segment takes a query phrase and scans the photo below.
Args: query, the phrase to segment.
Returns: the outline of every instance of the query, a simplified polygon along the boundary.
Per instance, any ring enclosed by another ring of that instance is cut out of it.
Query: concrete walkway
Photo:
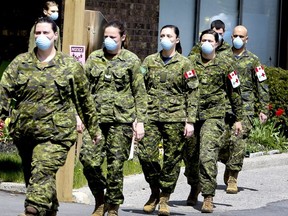
[[[288,200],[288,153],[267,155],[249,158],[245,158],[244,163],[243,170],[239,175],[239,193],[235,195],[225,193],[225,186],[223,181],[224,165],[220,163],[218,165],[218,178],[217,176],[218,185],[214,199],[215,208],[214,213],[209,215],[223,215],[229,212],[234,211],[253,209],[264,207],[274,202],[278,202]],[[142,210],[144,204],[147,200],[150,194],[149,185],[145,182],[143,174],[138,174],[124,177],[124,190],[125,200],[123,205],[121,205],[120,215],[125,215],[144,214]],[[169,203],[171,206],[171,215],[201,215],[200,210],[203,198],[199,195],[199,203],[194,207],[186,206],[186,199],[189,193],[190,189],[187,183],[182,169],[175,191],[172,195]],[[78,203],[87,204],[85,210],[89,212],[93,211],[94,199],[88,187],[84,187],[73,191],[74,200]],[[25,192],[24,184],[4,183],[0,183],[0,190]],[[66,212],[61,210],[61,206],[65,207],[66,204],[60,204],[60,208],[59,215],[70,215],[68,214],[61,214],[61,212]]]

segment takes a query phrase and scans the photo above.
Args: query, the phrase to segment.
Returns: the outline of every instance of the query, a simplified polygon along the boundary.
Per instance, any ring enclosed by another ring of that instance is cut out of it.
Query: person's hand
[[[186,121],[184,129],[184,136],[187,138],[191,137],[194,133],[194,127],[193,123],[187,123]]]
[[[240,122],[235,122],[235,135],[238,136],[241,132],[242,134],[242,123]]]
[[[94,145],[95,144],[96,145],[97,144],[101,141],[102,137],[102,132],[101,131],[97,131],[95,136],[92,141]]]
[[[78,133],[82,133],[85,127],[80,118],[77,114],[76,116],[76,122],[77,122],[76,126],[76,130]]]
[[[134,121],[133,124],[133,132],[136,139],[136,140],[140,141],[144,136],[145,132],[144,127],[144,123]]]
[[[262,124],[266,122],[268,117],[266,116],[268,115],[263,114],[265,113],[260,112],[259,117],[259,119]]]

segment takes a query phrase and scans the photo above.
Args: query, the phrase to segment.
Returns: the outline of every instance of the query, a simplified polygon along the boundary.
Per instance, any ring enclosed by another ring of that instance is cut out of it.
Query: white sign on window
[[[78,61],[83,64],[85,63],[85,46],[77,45],[70,45],[70,56],[72,56]]]

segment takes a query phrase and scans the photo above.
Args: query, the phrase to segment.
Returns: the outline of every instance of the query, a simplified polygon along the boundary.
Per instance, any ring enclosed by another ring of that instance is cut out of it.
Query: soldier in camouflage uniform
[[[185,165],[185,170],[184,174],[187,178],[187,182],[191,187],[190,192],[187,199],[187,205],[193,206],[197,204],[198,198],[198,194],[200,193],[199,174],[199,147],[198,143],[196,139],[190,139],[186,143],[186,145],[189,150],[190,151],[185,151],[183,157]],[[216,32],[218,33],[219,39],[218,45],[216,49],[217,54],[228,49],[230,49],[230,45],[226,42],[224,41],[223,36],[225,32],[225,23],[220,20],[213,20],[215,21],[211,22],[210,29],[212,29]],[[191,58],[192,55],[195,55],[201,53],[201,42],[198,42],[192,49],[187,58]],[[197,132],[196,130],[195,133]]]
[[[118,215],[118,211],[119,205],[123,203],[124,199],[123,190],[123,170],[124,162],[128,159],[131,142],[133,135],[133,129],[137,140],[141,140],[144,135],[144,122],[146,117],[147,105],[146,91],[142,74],[140,68],[141,62],[139,58],[133,53],[124,48],[126,35],[123,23],[118,21],[112,21],[105,26],[104,31],[104,48],[95,51],[90,54],[85,65],[85,70],[90,82],[90,88],[95,101],[100,123],[104,138],[97,147],[90,142],[84,139],[84,141],[80,155],[80,160],[84,167],[84,173],[88,181],[88,184],[95,198],[95,209],[92,216],[104,215],[107,206],[109,216]],[[107,179],[103,175],[101,167],[106,155],[107,161]],[[106,187],[106,195],[103,194]],[[132,127],[133,121],[135,126]]]
[[[46,1],[43,7],[43,14],[48,17],[52,19],[54,21],[58,19],[59,10],[58,5],[55,1]],[[33,50],[36,46],[34,33],[35,31],[35,25],[32,26],[30,33],[28,47],[28,51],[33,51]],[[61,51],[61,40],[60,33],[60,29],[57,25],[57,29],[58,37],[55,42],[54,44],[57,50],[60,51]]]
[[[149,213],[153,213],[159,201],[159,215],[170,215],[168,203],[170,194],[174,192],[177,180],[179,175],[182,157],[182,152],[185,138],[189,138],[193,135],[194,129],[193,125],[196,119],[197,104],[198,98],[198,80],[196,74],[191,69],[191,64],[189,60],[181,54],[181,48],[179,36],[179,30],[176,26],[168,25],[162,28],[160,32],[160,42],[163,48],[160,52],[151,55],[145,58],[142,64],[143,73],[148,96],[148,122],[145,127],[145,136],[139,144],[139,158],[146,181],[149,183],[151,190],[150,198],[144,206],[144,212]],[[163,138],[163,147],[164,153],[162,170],[159,161],[159,150],[158,146]]]
[[[35,26],[35,35],[37,47],[33,51],[18,55],[11,63],[4,72],[0,85],[0,108],[1,120],[11,116],[9,128],[14,143],[17,147],[22,160],[25,180],[27,188],[25,203],[25,213],[20,215],[33,216],[55,216],[59,205],[56,192],[56,173],[59,168],[64,165],[69,150],[76,140],[77,134],[75,130],[76,121],[75,116],[75,108],[88,130],[92,138],[96,137],[96,134],[101,135],[97,120],[96,108],[88,88],[88,79],[84,76],[83,78],[84,71],[82,66],[76,60],[69,56],[57,51],[54,46],[54,42],[57,38],[57,25],[49,18],[39,18]]]
[[[222,53],[224,58],[231,59],[236,70],[239,78],[241,81],[240,89],[244,107],[243,130],[242,136],[236,136],[232,131],[231,133],[229,151],[226,151],[221,157],[221,161],[226,164],[226,167],[224,177],[224,181],[228,186],[225,192],[234,194],[238,192],[237,179],[239,171],[241,171],[245,154],[246,145],[248,141],[249,132],[252,128],[252,119],[256,117],[263,123],[267,120],[268,111],[267,107],[269,102],[268,86],[266,82],[266,77],[264,69],[261,64],[258,57],[246,49],[246,44],[248,40],[248,34],[247,29],[243,26],[236,26],[233,31],[232,38],[233,47],[230,49]],[[235,116],[230,114],[227,119],[230,120],[230,125],[233,125],[235,121]]]
[[[219,20],[213,20],[210,25],[210,29],[214,30],[215,31],[219,34],[219,41],[218,45],[216,49],[216,53],[219,53],[226,50],[231,48],[231,46],[226,41],[225,42],[223,38],[225,31],[225,25],[223,21]],[[201,43],[197,43],[191,50],[188,56],[190,56],[194,54],[200,53],[201,51]]]
[[[199,80],[199,84],[200,96],[196,126],[195,135],[200,146],[200,182],[202,195],[204,196],[204,200],[201,211],[204,213],[209,213],[213,212],[213,197],[215,194],[217,184],[216,180],[217,172],[217,164],[219,152],[225,145],[224,139],[225,135],[225,124],[224,120],[226,112],[231,110],[231,104],[235,111],[236,118],[235,129],[235,133],[241,133],[242,127],[240,121],[242,117],[242,104],[238,83],[234,72],[234,68],[228,63],[226,59],[222,59],[216,55],[215,51],[218,41],[218,34],[213,30],[209,29],[202,32],[200,39],[202,45],[200,54],[191,56],[190,58]],[[230,83],[230,78],[233,78]]]

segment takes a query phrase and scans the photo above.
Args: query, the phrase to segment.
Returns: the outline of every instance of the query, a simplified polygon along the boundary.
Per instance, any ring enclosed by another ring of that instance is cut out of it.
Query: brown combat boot
[[[189,195],[186,202],[188,206],[195,206],[197,204],[198,200],[198,196],[201,190],[200,184],[199,184],[195,186],[191,186],[190,194]]]
[[[204,197],[203,206],[202,204],[201,212],[204,213],[212,213],[213,211],[213,197],[211,195],[207,195],[209,196]]]
[[[230,175],[230,171],[226,166],[223,178],[225,185],[228,185],[228,180]]]
[[[170,194],[168,193],[161,193],[160,196],[159,206],[158,215],[161,216],[168,216],[170,215],[170,211],[168,203],[169,202]]]
[[[160,191],[158,187],[152,187],[151,190],[151,194],[149,199],[145,204],[143,208],[143,211],[146,213],[150,213],[154,212],[156,207],[159,202],[159,199]]]
[[[102,191],[98,193],[95,198],[95,208],[91,216],[104,216],[105,212],[104,196],[104,191]]]
[[[108,204],[108,216],[118,216],[118,212],[119,206],[118,204]]]
[[[17,216],[37,216],[38,214],[38,213],[37,209],[31,206],[26,206],[25,211],[25,213],[22,213]]]
[[[228,180],[228,184],[226,189],[226,193],[231,194],[237,194],[238,192],[237,181],[238,173],[240,172],[236,171],[230,171],[229,179]]]
[[[57,215],[57,211],[53,210],[51,211],[46,211],[46,216],[56,216]]]

